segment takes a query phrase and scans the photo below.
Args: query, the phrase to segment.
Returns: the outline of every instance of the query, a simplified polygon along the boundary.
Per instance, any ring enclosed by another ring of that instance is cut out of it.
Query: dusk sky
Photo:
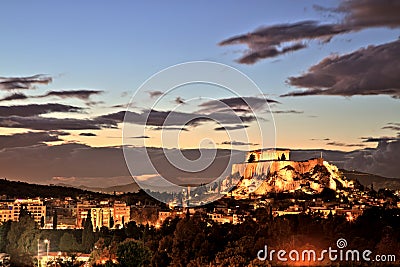
[[[391,142],[393,155],[399,156],[400,112],[400,1],[357,1],[284,1],[202,1],[197,3],[182,1],[83,1],[34,1],[5,1],[0,3],[0,27],[2,34],[0,49],[0,169],[6,169],[0,176],[43,183],[72,182],[79,178],[92,178],[127,177],[126,170],[120,173],[105,173],[101,170],[91,173],[82,167],[72,167],[65,172],[48,160],[76,157],[76,149],[88,149],[91,156],[96,154],[101,148],[118,149],[122,144],[122,114],[134,93],[146,79],[167,67],[189,61],[214,61],[236,68],[254,81],[269,100],[276,127],[276,146],[297,149],[323,149],[347,151],[377,147],[379,141]],[[211,138],[218,148],[245,149],[243,143],[250,143],[250,149],[258,148],[260,141],[253,131],[256,122],[248,121],[249,140],[226,140],[226,132],[215,130],[220,126],[212,122],[206,122],[182,132],[179,148],[195,148],[203,138]],[[186,115],[212,112],[212,105],[199,93],[201,89],[218,99],[229,99],[233,96],[206,86],[185,87],[166,98],[155,110],[169,112],[180,102]],[[131,144],[140,146],[145,139],[146,146],[174,148],[162,143],[154,123],[144,135],[132,136]],[[166,88],[155,88],[139,96],[131,104],[130,111],[139,114],[153,107],[146,105]],[[241,88],[237,92],[256,101],[260,96]],[[232,99],[231,108],[243,108]],[[185,103],[186,99],[198,97],[198,101]],[[266,121],[272,121],[271,114],[265,114]],[[45,165],[40,165],[39,155],[44,158]],[[228,122],[225,126],[234,127],[238,124]],[[116,168],[123,168],[123,160]],[[27,160],[28,154],[36,160]],[[94,184],[83,180],[78,183]],[[26,171],[18,170],[17,165]]]

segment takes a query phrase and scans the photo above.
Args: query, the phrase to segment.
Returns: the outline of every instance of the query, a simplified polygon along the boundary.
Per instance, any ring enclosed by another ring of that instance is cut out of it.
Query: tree
[[[131,239],[128,239],[118,245],[117,252],[117,259],[120,265],[126,267],[136,267],[147,266],[150,264],[151,256],[151,252],[142,242]]]
[[[82,234],[82,249],[87,253],[89,253],[93,247],[93,246],[95,242],[95,236],[93,230],[93,226],[91,216],[91,212],[89,209],[87,217],[84,224],[84,228]]]
[[[54,210],[53,217],[53,229],[56,230],[57,228],[58,221],[56,220],[58,220],[57,215],[57,210]]]
[[[190,261],[198,257],[207,256],[209,255],[209,244],[206,237],[204,230],[206,227],[205,222],[191,218],[186,218],[180,221],[179,221],[174,232],[173,237],[173,244],[171,254],[172,261],[171,264],[173,266],[187,266]]]
[[[249,158],[248,159],[248,163],[253,163],[255,160],[255,155],[254,154],[250,154]]]
[[[44,216],[41,217],[40,226],[42,228],[44,228],[45,224],[45,220]]]
[[[114,226],[114,220],[113,216],[110,215],[110,228],[113,228]]]
[[[327,187],[325,187],[321,192],[320,194],[321,198],[325,201],[332,201],[336,199],[336,191]]]
[[[77,242],[74,236],[70,233],[66,232],[67,233],[64,233],[60,240],[60,242],[59,247],[61,251],[66,252],[75,252],[79,250],[79,247]]]
[[[11,226],[11,221],[7,221],[0,225],[0,252],[5,251],[5,247],[6,248],[8,243],[7,240],[7,235],[10,230]]]
[[[39,231],[36,224],[34,220],[24,208],[21,208],[18,222],[12,222],[9,230],[7,236],[7,243],[6,252],[10,254],[13,265],[18,266],[31,266],[32,260],[31,255],[37,253],[37,239],[39,236]]]

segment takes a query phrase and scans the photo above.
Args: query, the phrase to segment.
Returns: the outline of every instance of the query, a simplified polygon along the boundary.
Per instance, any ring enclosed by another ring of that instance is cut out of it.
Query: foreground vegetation
[[[257,259],[257,252],[266,245],[272,249],[314,249],[318,251],[335,245],[337,239],[344,238],[349,242],[348,247],[352,249],[368,249],[377,254],[393,254],[400,260],[400,209],[387,209],[374,207],[367,210],[354,223],[347,222],[344,218],[331,216],[327,219],[323,219],[316,216],[298,215],[279,217],[271,217],[267,209],[258,209],[253,220],[247,220],[243,223],[238,225],[214,223],[198,213],[193,216],[184,218],[168,218],[159,229],[146,225],[138,225],[134,222],[127,223],[123,229],[110,230],[104,227],[94,232],[90,222],[85,223],[85,230],[40,230],[29,215],[22,213],[19,222],[8,222],[0,226],[0,249],[10,254],[13,266],[34,266],[34,256],[37,252],[37,239],[51,239],[52,251],[62,250],[70,253],[72,261],[61,263],[57,266],[81,266],[73,258],[80,253],[91,253],[91,263],[95,266],[265,266],[269,264],[275,265],[277,262],[262,262]]]

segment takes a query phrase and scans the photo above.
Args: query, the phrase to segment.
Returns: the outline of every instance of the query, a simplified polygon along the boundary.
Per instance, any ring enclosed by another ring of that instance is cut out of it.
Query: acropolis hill
[[[337,167],[325,161],[322,157],[301,161],[294,161],[290,160],[290,150],[255,150],[247,153],[247,162],[232,165],[232,176],[241,178],[241,180],[232,194],[239,196],[247,195],[249,193],[260,195],[270,192],[279,192],[300,190],[309,193],[319,193],[325,188],[329,188],[335,190],[354,186],[353,182],[345,178],[340,172]]]

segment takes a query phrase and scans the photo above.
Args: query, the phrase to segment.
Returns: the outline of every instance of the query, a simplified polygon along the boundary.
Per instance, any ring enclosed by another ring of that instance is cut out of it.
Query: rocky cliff
[[[241,179],[233,193],[236,195],[246,195],[250,193],[259,194],[264,194],[268,192],[279,192],[301,190],[307,193],[315,193],[320,192],[325,188],[329,188],[334,190],[346,187],[354,187],[353,182],[346,179],[337,167],[320,158],[303,161],[283,161],[285,160],[264,161],[249,163],[234,164],[232,168],[232,176]]]

